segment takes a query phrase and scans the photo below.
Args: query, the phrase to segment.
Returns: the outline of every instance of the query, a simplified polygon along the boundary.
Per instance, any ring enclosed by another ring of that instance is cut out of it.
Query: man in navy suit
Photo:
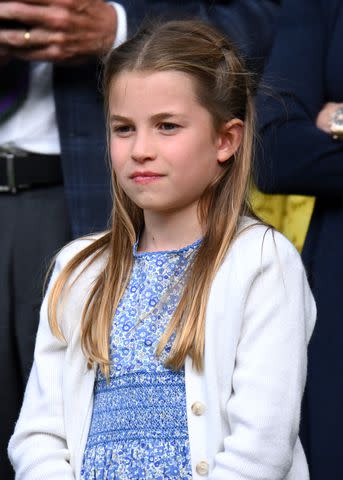
[[[317,197],[302,255],[316,302],[318,315],[315,329],[309,347],[307,385],[303,403],[301,437],[309,464],[311,480],[339,480],[343,478],[342,446],[343,416],[343,371],[342,367],[343,333],[342,279],[343,261],[342,237],[343,231],[343,139],[342,132],[343,94],[343,64],[341,54],[343,31],[343,0],[284,0],[280,14],[280,20],[273,47],[265,72],[264,82],[272,89],[274,95],[259,95],[259,122],[262,147],[257,150],[257,182],[261,190],[267,193],[306,195]]]
[[[0,173],[9,157],[13,159],[16,176],[25,178],[21,185],[0,185],[0,219],[2,231],[0,238],[1,257],[0,264],[0,278],[2,285],[0,296],[0,354],[2,361],[0,380],[3,387],[0,397],[0,477],[6,479],[13,478],[5,453],[7,440],[13,429],[31,363],[41,297],[41,274],[53,254],[70,239],[106,228],[111,206],[109,183],[110,174],[105,161],[106,147],[102,100],[99,87],[99,57],[133,33],[145,19],[164,18],[199,17],[214,24],[229,35],[245,53],[253,66],[260,70],[272,40],[274,21],[279,1],[275,0],[230,0],[224,1],[202,0],[150,0],[123,0],[116,3],[99,0],[14,0],[0,2],[0,21],[15,20],[22,22],[23,27],[14,29],[2,22],[0,30],[0,67],[20,59],[29,68],[30,84],[28,95],[17,111],[0,124]]]

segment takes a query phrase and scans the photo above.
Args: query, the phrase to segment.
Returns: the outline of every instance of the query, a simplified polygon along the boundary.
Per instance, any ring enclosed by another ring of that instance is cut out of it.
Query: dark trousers
[[[41,302],[44,278],[51,260],[60,248],[70,240],[70,230],[62,185],[25,191],[15,194],[0,193],[0,360],[1,364],[0,373],[0,480],[13,480],[14,474],[7,457],[7,446],[20,410],[25,386],[32,363],[35,338],[39,320],[39,310]]]

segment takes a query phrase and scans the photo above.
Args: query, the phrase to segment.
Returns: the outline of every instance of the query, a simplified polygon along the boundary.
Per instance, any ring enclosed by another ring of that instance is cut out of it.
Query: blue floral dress
[[[158,342],[178,303],[184,282],[185,273],[199,245],[201,240],[177,251],[148,252],[138,253],[136,244],[133,249],[134,263],[131,277],[127,288],[118,306],[113,322],[110,339],[111,370],[109,384],[98,368],[95,383],[93,413],[82,465],[81,480],[187,480],[192,478],[187,424],[184,370],[176,372],[166,368],[163,363],[171,347],[172,339],[159,359],[155,354]]]

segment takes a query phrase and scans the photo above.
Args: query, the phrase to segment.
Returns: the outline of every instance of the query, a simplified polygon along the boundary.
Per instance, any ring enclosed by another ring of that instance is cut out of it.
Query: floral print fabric
[[[172,339],[159,359],[155,353],[159,340],[177,305],[182,291],[186,271],[200,243],[198,242],[177,251],[150,252],[138,253],[136,244],[133,251],[134,263],[130,280],[113,320],[110,342],[111,374],[108,384],[98,368],[94,390],[94,401],[92,418],[83,460],[81,480],[187,480],[192,478],[187,425],[184,370],[176,372],[166,368],[163,363],[171,347]]]

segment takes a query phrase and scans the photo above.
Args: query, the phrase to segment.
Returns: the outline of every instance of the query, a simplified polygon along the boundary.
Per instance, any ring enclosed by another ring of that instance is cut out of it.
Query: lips
[[[135,183],[145,184],[156,181],[165,176],[156,172],[148,171],[138,171],[133,173],[130,177]]]

